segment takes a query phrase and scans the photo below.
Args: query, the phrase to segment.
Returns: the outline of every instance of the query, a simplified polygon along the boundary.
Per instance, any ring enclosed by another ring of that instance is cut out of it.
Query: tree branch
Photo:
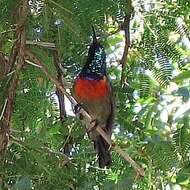
[[[37,65],[39,65],[40,68],[46,75],[56,86],[69,100],[72,104],[73,106],[77,105],[77,103],[74,99],[73,96],[72,98],[68,92],[66,92],[66,90],[56,78],[57,77],[52,76],[49,72],[48,70],[42,62],[36,57],[34,53],[32,53],[29,49],[25,49],[26,57],[26,58],[33,62]]]
[[[63,125],[66,117],[65,101],[65,97],[63,93],[56,87],[56,94],[58,98],[59,103],[60,119],[61,124]],[[54,50],[56,51],[53,51],[54,63],[57,73],[57,80],[60,82],[61,86],[64,86],[63,79],[63,72],[61,68],[59,56],[58,50]],[[73,142],[72,144],[70,136],[71,133],[68,133],[66,137],[64,137],[64,141],[63,145],[61,149],[65,154],[70,155],[71,150],[73,146]],[[69,130],[68,126],[64,126],[68,130],[69,132]]]
[[[15,64],[17,52],[18,54],[18,62],[15,70],[14,75],[11,80],[7,92],[7,102],[4,113],[2,118],[2,122],[0,128],[0,154],[4,155],[5,152],[9,141],[10,131],[10,123],[13,110],[13,106],[15,98],[17,85],[18,83],[20,70],[24,64],[25,40],[26,42],[25,23],[27,17],[28,7],[28,0],[23,0],[22,7],[20,8],[20,12],[18,26],[16,31],[17,35],[17,39],[16,43],[13,47],[11,54],[11,56],[9,61],[9,65],[11,68]],[[14,48],[17,47],[19,42],[19,50]]]
[[[22,141],[16,138],[11,135],[10,138],[10,140],[14,143],[18,144],[27,149],[33,149],[36,151],[41,153],[42,152],[54,155],[63,157],[65,161],[65,164],[71,161],[71,158],[70,158],[64,154],[60,152],[54,150],[48,147],[39,147],[36,149],[35,150],[34,148],[27,145]]]
[[[26,51],[26,55],[27,55],[29,60],[33,61],[33,62],[41,67],[41,69],[46,75],[56,86],[65,96],[69,99],[73,106],[77,105],[77,103],[76,101],[70,94],[66,92],[66,90],[56,78],[50,74],[48,70],[45,66],[31,51],[27,49]],[[110,146],[111,147],[120,155],[127,161],[128,161],[139,175],[143,176],[145,175],[144,172],[143,168],[142,168],[126,153],[115,143],[111,141],[111,140],[103,130],[98,126],[97,126],[96,130],[106,141]],[[92,119],[88,113],[82,108],[81,108],[78,114],[83,116],[83,120],[82,121],[86,124],[87,128],[93,127]]]
[[[56,87],[56,92],[58,99],[59,103],[60,117],[62,123],[65,119],[66,115],[65,105],[65,101],[64,94],[62,94],[60,90]],[[53,52],[54,62],[53,60],[57,73],[57,79],[61,85],[62,87],[63,85],[62,76],[63,74],[61,69],[60,68],[60,63],[58,51],[57,50]]]
[[[125,45],[123,54],[122,58],[120,62],[122,67],[121,80],[121,86],[123,85],[125,78],[125,72],[127,60],[129,47],[130,47],[130,22],[131,14],[127,15],[126,15],[123,23],[121,27],[122,30],[124,30],[125,36]]]
[[[54,50],[56,47],[54,43],[46,42],[36,42],[27,40],[26,43],[28,45],[35,45],[41,47],[52,49]]]

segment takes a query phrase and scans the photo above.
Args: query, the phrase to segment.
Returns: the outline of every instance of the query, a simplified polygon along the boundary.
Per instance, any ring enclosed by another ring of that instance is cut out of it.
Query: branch
[[[46,153],[59,156],[63,157],[65,161],[65,164],[71,161],[71,158],[70,158],[66,155],[61,152],[56,151],[48,147],[38,147],[37,149],[29,146],[22,141],[18,139],[11,135],[10,138],[10,140],[14,143],[18,144],[27,149],[32,149],[36,151],[41,153],[43,151],[45,153]]]
[[[37,66],[38,64],[41,69],[46,75],[56,86],[69,100],[73,106],[77,105],[77,103],[74,99],[74,98],[70,96],[70,95],[57,79],[52,75],[50,74],[48,70],[45,66],[29,49],[25,49],[25,52],[26,58],[33,62],[34,62]]]
[[[24,64],[24,57],[25,47],[26,35],[24,23],[26,19],[27,15],[28,2],[27,0],[23,0],[23,4],[21,14],[20,16],[21,20],[19,21],[20,25],[19,28],[17,28],[18,39],[20,46],[18,53],[18,63],[16,66],[15,72],[9,87],[8,92],[8,101],[5,113],[5,117],[8,122],[10,121],[12,112],[13,104],[15,96],[16,90],[17,85],[19,77],[19,73],[21,69]],[[14,56],[15,57],[17,53],[15,52],[13,47],[13,52],[12,56]],[[22,28],[22,30],[20,30],[20,28],[21,26]],[[12,58],[11,56],[10,60],[12,60]],[[15,60],[15,58],[13,58],[14,62]],[[15,44],[16,46],[18,45],[16,44]],[[13,64],[12,62],[11,64]],[[22,26],[21,25],[22,23]]]
[[[122,25],[122,30],[124,30],[125,34],[125,45],[123,54],[122,58],[120,62],[122,67],[121,80],[121,86],[123,85],[125,78],[125,72],[127,60],[128,52],[130,45],[130,22],[131,14],[127,15],[126,14],[124,21]]]
[[[73,144],[70,137],[71,132],[68,127],[69,126],[65,126],[64,123],[66,116],[65,101],[65,97],[63,93],[56,87],[56,94],[58,98],[59,103],[60,121],[63,126],[64,127],[68,130],[70,131],[67,135],[67,137],[65,137],[63,145],[61,149],[62,150],[63,150],[65,154],[70,155],[71,150],[73,146]],[[59,53],[56,49],[54,52],[53,50],[54,63],[57,73],[57,80],[60,82],[61,86],[64,86],[63,79],[63,72],[62,67],[60,63]]]
[[[2,119],[4,114],[7,104],[8,101],[6,97],[4,104],[3,104],[1,108],[0,106],[1,111],[0,109],[1,112],[0,117],[0,122]]]
[[[17,53],[18,55],[18,62],[13,76],[10,82],[10,84],[7,91],[7,102],[3,116],[2,121],[2,125],[0,129],[0,154],[4,154],[6,150],[8,142],[9,142],[10,130],[10,123],[13,110],[13,106],[15,98],[17,85],[18,84],[20,69],[21,71],[23,64],[24,66],[24,59],[25,43],[26,39],[25,26],[25,22],[27,17],[28,7],[28,0],[23,0],[23,2],[20,13],[19,18],[20,19],[18,23],[17,32],[17,39],[16,43],[13,47],[11,54],[11,56],[9,62],[9,66],[13,68],[14,62],[15,64]],[[18,43],[19,43],[20,50],[15,49],[15,47],[18,47]]]
[[[59,103],[60,117],[62,123],[65,119],[66,115],[65,105],[65,101],[64,94],[62,94],[60,90],[57,88],[56,87],[56,92],[58,99]],[[62,77],[63,74],[61,69],[60,68],[60,63],[58,51],[57,50],[53,52],[54,62],[53,60],[57,73],[57,79],[60,83],[62,87],[63,86],[63,82]]]
[[[9,66],[8,71],[9,72],[10,72],[14,69],[13,68],[16,61],[16,58],[18,54],[20,44],[19,43],[18,38],[14,43],[12,47],[11,52],[9,58],[8,68]]]
[[[4,31],[0,33],[1,36],[11,32],[15,32],[17,30],[15,29],[11,29]]]
[[[111,140],[103,130],[103,129],[98,126],[97,127],[96,129],[97,131],[113,149],[127,161],[130,163],[135,170],[140,176],[144,176],[145,175],[144,172],[143,168],[142,168],[126,153],[115,143],[111,141]],[[42,62],[37,58],[35,56],[31,51],[27,49],[26,51],[26,55],[29,57],[27,58],[35,62],[35,64],[39,65],[41,68],[41,69],[46,75],[56,86],[65,96],[69,99],[73,106],[77,105],[77,103],[75,99],[68,93],[67,93],[65,88],[61,85],[59,81],[50,74],[48,70]],[[82,108],[81,108],[78,114],[83,116],[83,120],[82,120],[86,125],[89,128],[93,127],[93,124],[92,119],[88,113]]]
[[[54,43],[46,42],[37,42],[26,40],[26,44],[29,45],[34,45],[42,47],[51,49],[55,49],[56,47]]]
[[[8,71],[8,66],[7,61],[4,54],[0,52],[0,81],[4,79]]]

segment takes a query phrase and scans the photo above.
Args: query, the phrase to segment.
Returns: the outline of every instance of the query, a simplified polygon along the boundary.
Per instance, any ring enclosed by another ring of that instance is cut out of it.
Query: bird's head
[[[81,75],[94,78],[98,78],[106,75],[106,54],[104,49],[102,45],[98,42],[94,29],[93,30],[93,41],[89,48],[88,55],[86,63],[81,72]]]

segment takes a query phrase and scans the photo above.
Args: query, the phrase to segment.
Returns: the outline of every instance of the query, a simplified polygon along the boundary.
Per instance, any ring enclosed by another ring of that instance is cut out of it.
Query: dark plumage
[[[103,47],[97,40],[96,36],[94,31],[93,37],[93,41],[89,48],[88,55],[86,63],[80,73],[76,79],[74,83],[73,90],[73,95],[76,99],[97,123],[101,127],[102,127],[107,134],[111,137],[111,132],[113,123],[114,115],[114,104],[111,85],[106,74],[106,55]],[[111,162],[111,158],[109,146],[101,136],[93,129],[89,134],[94,143],[95,150],[96,150],[98,155],[99,165],[102,168],[106,166],[110,166]]]

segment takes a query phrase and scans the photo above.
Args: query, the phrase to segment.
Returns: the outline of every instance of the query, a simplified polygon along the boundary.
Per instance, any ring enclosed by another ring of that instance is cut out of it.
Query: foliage
[[[69,108],[64,122],[60,121],[59,108],[54,86],[40,69],[31,64],[26,64],[23,68],[16,94],[11,124],[11,138],[7,151],[4,164],[0,166],[0,190],[57,189],[100,189],[141,190],[175,188],[180,186],[181,189],[190,189],[190,143],[189,110],[189,85],[190,79],[189,54],[189,20],[190,2],[185,0],[177,1],[148,1],[100,0],[96,1],[88,0],[83,1],[75,0],[29,0],[30,12],[26,23],[27,31],[27,40],[35,42],[50,42],[55,43],[58,49],[63,72],[62,76],[68,83],[72,83],[74,78],[84,63],[92,34],[91,26],[94,26],[102,43],[106,47],[108,67],[108,72],[111,78],[117,102],[117,107],[113,139],[140,165],[145,169],[146,173],[145,177],[139,179],[132,167],[112,150],[113,163],[110,169],[102,170],[97,167],[97,162],[92,143],[88,138],[80,121],[71,114]],[[15,25],[18,19],[17,11],[22,2],[18,0],[5,0],[0,3],[1,15],[0,31],[1,35],[0,40],[1,50],[8,58],[12,47],[15,41]],[[130,23],[131,45],[124,73],[126,79],[124,85],[120,85],[121,67],[119,62],[123,49],[124,37],[122,31],[116,32],[121,26],[125,15],[132,14]],[[33,45],[27,45],[46,66],[53,76],[57,76],[56,69],[53,63],[53,54],[51,50]],[[1,112],[5,99],[5,89],[9,83],[10,76],[6,76],[0,83],[0,104]],[[65,159],[60,151],[68,141],[72,144],[71,162],[65,164]],[[180,19],[180,23],[176,21]]]

